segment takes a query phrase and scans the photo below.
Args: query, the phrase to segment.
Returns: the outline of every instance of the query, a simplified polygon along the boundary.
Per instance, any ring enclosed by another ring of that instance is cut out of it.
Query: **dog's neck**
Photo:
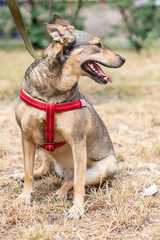
[[[45,102],[52,103],[63,103],[77,100],[83,97],[81,93],[80,93],[78,85],[78,81],[79,77],[77,75],[73,75],[72,67],[65,67],[66,59],[63,57],[61,52],[55,53],[55,55],[48,54],[51,47],[50,45],[42,54],[39,58],[35,60],[27,70],[26,72],[24,81],[22,86],[24,90],[34,98]]]

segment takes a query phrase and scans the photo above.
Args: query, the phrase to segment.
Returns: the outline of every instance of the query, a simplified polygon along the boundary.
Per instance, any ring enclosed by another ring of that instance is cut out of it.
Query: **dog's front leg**
[[[30,204],[31,194],[33,190],[32,185],[33,187],[33,180],[34,180],[33,176],[34,164],[35,154],[36,144],[23,138],[22,143],[23,147],[24,161],[24,169],[25,173],[24,180],[24,185],[23,189],[22,194],[18,197],[16,202],[19,203],[25,203]]]
[[[86,169],[86,139],[82,140],[83,141],[78,142],[72,146],[73,157],[74,163],[74,198],[73,205],[70,209],[68,213],[68,217],[72,219],[78,219],[82,217],[84,213],[84,203],[85,187]]]

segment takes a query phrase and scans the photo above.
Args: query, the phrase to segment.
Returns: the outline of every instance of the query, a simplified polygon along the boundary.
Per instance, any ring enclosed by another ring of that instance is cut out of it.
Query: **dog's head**
[[[67,68],[72,69],[72,75],[77,75],[77,77],[86,75],[93,79],[97,82],[105,85],[108,81],[112,81],[110,77],[105,74],[99,65],[100,64],[106,67],[113,68],[117,68],[123,65],[125,61],[125,59],[119,55],[111,51],[103,46],[100,39],[86,32],[77,30],[68,21],[63,19],[56,15],[54,17],[54,24],[44,24],[48,32],[53,39],[53,50],[60,49],[62,56],[65,61],[63,65],[64,72],[65,74]]]

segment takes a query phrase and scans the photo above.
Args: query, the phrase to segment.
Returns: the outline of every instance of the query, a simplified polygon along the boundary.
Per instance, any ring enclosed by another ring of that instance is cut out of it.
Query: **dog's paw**
[[[75,220],[81,219],[84,215],[84,209],[82,209],[77,206],[75,206],[73,205],[69,210],[67,214],[68,218],[71,219],[77,219]]]
[[[61,188],[57,190],[54,196],[56,197],[54,198],[58,201],[61,201],[67,199],[67,195],[66,191],[62,190],[61,189]]]
[[[31,196],[31,194],[22,194],[16,199],[15,200],[13,204],[14,206],[18,206],[23,204],[28,205],[30,204]]]
[[[20,174],[14,174],[10,176],[10,180],[11,179],[19,181],[24,181],[24,174],[22,173],[18,173]]]

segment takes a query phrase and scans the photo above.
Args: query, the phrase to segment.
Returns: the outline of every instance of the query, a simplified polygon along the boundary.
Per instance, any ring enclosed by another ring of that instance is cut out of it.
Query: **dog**
[[[61,199],[65,198],[69,190],[73,187],[74,191],[74,197],[73,204],[68,213],[69,219],[80,219],[84,214],[84,207],[85,185],[94,185],[98,184],[106,179],[113,177],[117,168],[116,163],[116,159],[112,143],[105,125],[92,106],[90,102],[85,99],[78,86],[78,81],[81,76],[87,76],[100,84],[105,84],[110,81],[111,83],[111,78],[104,73],[98,64],[111,68],[118,68],[124,64],[125,59],[119,55],[111,51],[103,46],[100,39],[86,32],[77,30],[66,20],[56,15],[54,17],[54,24],[45,24],[46,29],[53,41],[31,65],[26,71],[23,83],[22,88],[26,95],[42,103],[58,104],[71,102],[83,98],[86,102],[86,107],[71,111],[59,112],[55,113],[55,142],[58,143],[62,141],[66,141],[66,144],[52,152],[41,148],[41,153],[43,157],[43,163],[39,170],[34,171],[34,164],[36,145],[45,145],[46,112],[32,107],[26,104],[19,96],[16,103],[16,118],[22,132],[22,142],[24,158],[24,185],[22,193],[17,199],[17,203],[30,203],[33,182],[35,178],[46,174],[52,170],[52,164],[54,161],[54,171],[59,175],[64,178],[64,182],[60,189],[55,194],[56,198]]]

